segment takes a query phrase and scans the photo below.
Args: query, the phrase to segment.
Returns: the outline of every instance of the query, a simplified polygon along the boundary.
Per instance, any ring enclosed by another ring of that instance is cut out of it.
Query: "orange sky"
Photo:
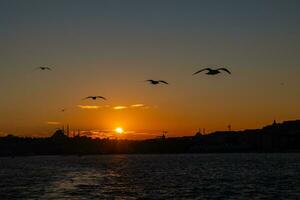
[[[230,123],[233,130],[256,128],[269,124],[275,119],[279,121],[300,118],[300,93],[299,86],[300,62],[298,53],[300,49],[299,26],[300,18],[298,12],[300,7],[297,1],[287,3],[252,1],[245,3],[232,3],[196,1],[145,2],[133,1],[95,1],[88,4],[83,1],[74,2],[71,6],[66,1],[41,3],[37,1],[15,1],[19,3],[8,2],[0,2],[1,41],[0,52],[0,135],[10,134],[47,137],[64,124],[70,124],[72,130],[93,131],[109,136],[109,132],[118,127],[124,128],[126,132],[121,138],[150,138],[161,135],[163,131],[168,131],[168,136],[192,135],[200,128],[205,128],[209,132],[226,129]],[[193,77],[192,74],[203,67],[217,65],[226,66],[232,71],[232,75],[222,74],[212,77],[201,74]],[[143,81],[148,79],[162,79],[168,81],[171,85],[152,86]],[[108,101],[81,100],[89,95],[101,95],[107,97]],[[44,64],[51,67],[54,71],[41,71],[33,69]],[[64,107],[67,112],[60,112]]]

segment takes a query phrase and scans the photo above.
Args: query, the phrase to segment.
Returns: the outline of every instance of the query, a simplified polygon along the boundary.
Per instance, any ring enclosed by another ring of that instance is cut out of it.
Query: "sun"
[[[125,131],[120,127],[117,127],[115,130],[116,133],[121,134]]]

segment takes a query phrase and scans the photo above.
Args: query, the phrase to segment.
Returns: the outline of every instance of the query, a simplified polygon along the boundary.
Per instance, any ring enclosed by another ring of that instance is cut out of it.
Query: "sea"
[[[10,157],[0,158],[0,200],[10,199],[14,200],[19,199],[56,199],[86,200],[99,199],[133,199],[224,199],[228,200],[245,199],[300,199],[300,153],[287,153],[285,154],[189,154],[155,155],[106,155],[84,156],[52,156]]]

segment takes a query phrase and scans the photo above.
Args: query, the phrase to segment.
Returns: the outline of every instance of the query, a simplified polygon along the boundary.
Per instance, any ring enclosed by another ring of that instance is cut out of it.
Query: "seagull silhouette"
[[[224,68],[210,69],[212,68],[206,68],[202,69],[194,73],[193,75],[195,75],[201,72],[206,71],[208,72],[205,74],[210,75],[216,75],[220,73],[222,72],[220,71],[224,71],[228,73],[228,74],[232,74],[231,73],[228,69]]]
[[[161,83],[168,84],[170,84],[168,82],[161,80],[153,80],[149,79],[151,80],[145,80],[148,82],[153,85],[156,85]]]
[[[47,70],[51,71],[53,70],[49,67],[37,67],[36,69],[42,70],[43,71]]]
[[[82,100],[90,99],[95,100],[100,99],[107,100],[105,97],[101,96],[89,96],[85,98]]]

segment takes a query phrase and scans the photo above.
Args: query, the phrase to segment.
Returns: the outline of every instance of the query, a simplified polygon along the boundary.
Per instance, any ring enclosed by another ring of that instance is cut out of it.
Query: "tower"
[[[231,125],[229,123],[228,127],[228,131],[231,132]]]
[[[69,138],[69,124],[67,124],[67,135]]]

